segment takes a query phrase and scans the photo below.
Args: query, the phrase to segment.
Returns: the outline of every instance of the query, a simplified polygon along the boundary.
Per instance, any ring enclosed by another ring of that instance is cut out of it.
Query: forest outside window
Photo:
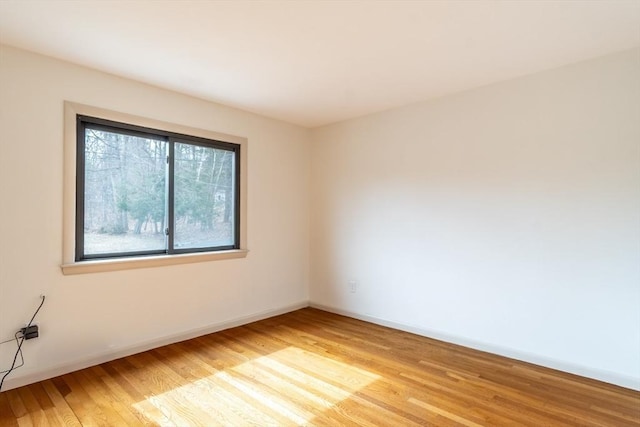
[[[75,224],[75,261],[219,251],[240,249],[240,144],[193,136],[82,115],[76,115],[76,201]]]

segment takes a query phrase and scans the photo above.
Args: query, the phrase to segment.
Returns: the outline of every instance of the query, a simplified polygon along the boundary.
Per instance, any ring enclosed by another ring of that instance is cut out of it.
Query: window
[[[97,271],[245,256],[243,225],[246,221],[242,173],[246,143],[244,139],[116,113],[76,104],[65,103],[65,158],[71,160],[69,143],[70,135],[74,136],[74,216],[73,258],[69,259],[67,227],[65,227],[65,259],[62,266],[64,274]],[[69,167],[65,165],[65,226],[69,223],[70,192],[68,188]],[[93,264],[103,267],[80,270],[74,267]],[[72,117],[74,121],[73,131],[69,129]],[[158,264],[158,256],[165,260]],[[120,261],[129,264],[117,266]],[[144,261],[154,259],[152,263]]]

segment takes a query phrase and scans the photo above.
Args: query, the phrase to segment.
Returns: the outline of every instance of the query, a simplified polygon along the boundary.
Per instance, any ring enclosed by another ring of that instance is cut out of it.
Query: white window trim
[[[63,274],[68,275],[163,266],[190,263],[247,257],[247,154],[248,143],[246,138],[180,125],[66,101],[64,105],[64,183],[63,206],[63,258],[61,266]],[[240,249],[197,253],[137,257],[127,257],[111,259],[75,261],[76,185],[76,161],[77,135],[76,118],[78,114],[145,127],[237,144],[240,146]]]

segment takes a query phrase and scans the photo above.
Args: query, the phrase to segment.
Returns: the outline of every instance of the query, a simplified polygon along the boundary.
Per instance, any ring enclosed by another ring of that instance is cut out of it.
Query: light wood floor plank
[[[57,418],[61,420],[61,425],[65,426],[76,427],[81,425],[75,414],[68,405],[64,398],[51,380],[47,380],[37,384],[40,384],[47,394],[52,403],[53,407],[51,408],[54,412]]]
[[[18,423],[13,411],[10,405],[8,397],[8,393],[0,393],[0,425],[8,427],[17,427]]]

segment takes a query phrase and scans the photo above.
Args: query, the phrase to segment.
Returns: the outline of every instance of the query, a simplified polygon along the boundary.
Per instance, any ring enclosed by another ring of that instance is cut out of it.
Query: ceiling
[[[145,0],[117,1],[28,1],[0,0],[0,42],[122,76],[308,127],[314,127],[448,94],[626,49],[640,45],[640,0],[502,1],[152,1]]]

